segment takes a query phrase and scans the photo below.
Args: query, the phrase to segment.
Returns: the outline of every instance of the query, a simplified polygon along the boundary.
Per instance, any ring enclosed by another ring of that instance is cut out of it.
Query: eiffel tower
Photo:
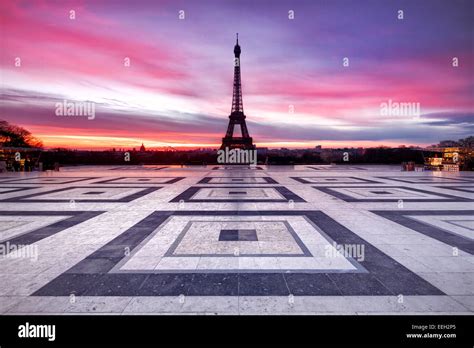
[[[237,35],[236,44],[234,48],[234,71],[233,94],[231,113],[229,117],[229,122],[226,134],[222,141],[221,149],[229,148],[230,149],[240,148],[239,149],[251,150],[255,149],[252,137],[250,137],[245,120],[246,116],[244,114],[243,107],[241,83],[240,60],[241,49],[238,40],[238,32]],[[241,132],[241,136],[234,136],[235,125],[240,126]]]

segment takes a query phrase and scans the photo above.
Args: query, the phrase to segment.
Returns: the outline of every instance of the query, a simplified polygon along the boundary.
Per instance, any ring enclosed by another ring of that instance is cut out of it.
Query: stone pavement
[[[262,166],[252,169],[246,168],[158,166],[89,166],[65,168],[53,173],[7,173],[0,176],[0,314],[72,314],[76,313],[151,314],[264,314],[472,314],[474,310],[474,173],[401,172],[398,166]]]

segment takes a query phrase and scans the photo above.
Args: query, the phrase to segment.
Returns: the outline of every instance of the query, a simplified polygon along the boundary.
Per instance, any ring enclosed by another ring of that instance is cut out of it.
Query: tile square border
[[[165,182],[156,183],[156,184],[157,185],[168,184],[172,184],[177,182],[183,179],[185,179],[185,177],[148,177],[142,176],[144,177],[121,177],[113,178],[95,182],[90,184],[118,184],[129,185],[142,184],[139,182],[129,182],[123,183],[117,182],[117,180],[126,179],[148,179],[163,178],[167,178],[171,179]],[[142,183],[150,185],[155,184],[155,183],[145,182]]]
[[[17,179],[2,181],[1,180],[0,184],[25,184],[44,185],[42,184],[51,185],[61,185],[74,183],[89,180],[95,179],[99,179],[99,177],[67,177],[47,176],[39,176],[35,177],[32,177]],[[41,179],[54,179],[52,178],[59,179],[74,179],[76,180],[72,180],[63,182],[32,182],[34,183],[21,182],[21,181]]]
[[[352,166],[339,165],[334,167],[330,166],[321,167],[307,166],[306,167],[313,170],[322,171],[344,171],[348,170],[353,171],[366,171],[369,169],[360,167]]]
[[[270,177],[207,177],[202,178],[197,184],[219,185],[250,185],[275,184],[279,184],[277,181]],[[262,178],[265,182],[254,183],[242,182],[243,183],[235,182],[231,182],[215,183],[209,182],[213,179],[217,179],[215,178],[220,179],[230,179],[228,180],[235,179],[258,178]]]
[[[319,184],[348,184],[355,185],[366,184],[370,183],[383,184],[382,182],[366,179],[355,177],[349,177],[351,176],[344,177],[322,176],[315,177],[305,176],[300,176],[296,177],[290,177],[290,178],[295,180],[299,182],[299,183],[316,185]],[[340,181],[342,182],[324,182],[318,183],[312,182],[305,180],[306,178],[310,179],[325,178],[336,178],[353,179],[360,180],[360,182],[346,182]]]
[[[458,215],[474,216],[474,210],[429,210],[425,211],[421,210],[385,210],[381,211],[375,210],[370,210],[370,212],[399,224],[403,226],[447,244],[474,255],[474,242],[459,235],[438,227],[424,223],[418,220],[411,219],[410,216],[423,215],[441,216]]]
[[[59,216],[70,217],[65,219],[40,228],[33,231],[21,234],[5,240],[0,243],[5,248],[7,244],[14,245],[29,245],[76,225],[100,215],[106,211],[0,211],[0,216]]]
[[[444,220],[445,221],[448,223],[452,224],[452,225],[467,229],[474,231],[474,228],[467,227],[457,223],[455,222],[463,221],[470,222],[474,222],[474,220]],[[474,211],[473,214],[474,216]]]
[[[11,190],[3,192],[0,192],[0,195],[8,194],[10,193],[23,191],[28,190],[36,189],[41,188],[40,186],[34,187],[28,186],[30,187],[23,187],[5,186],[1,186],[1,181],[0,183],[0,188],[6,188],[11,189]]]
[[[132,165],[128,166],[123,166],[107,169],[110,170],[162,170],[170,167],[166,166],[155,168],[153,168],[136,165]]]
[[[237,170],[242,170],[246,171],[249,170],[265,170],[261,167],[258,166],[253,168],[247,167],[249,168],[240,167],[242,168],[237,168]],[[216,166],[211,169],[213,170],[226,170],[225,166],[223,165],[219,166]]]
[[[474,192],[474,191],[469,191],[466,186],[433,186],[435,187],[444,189],[448,190],[452,190],[456,191],[465,192],[473,194]],[[474,189],[474,186],[467,186],[470,188]]]
[[[170,203],[182,201],[192,203],[206,203],[204,202],[213,203],[238,203],[236,202],[249,203],[257,202],[266,203],[276,203],[283,202],[287,203],[291,200],[294,202],[306,202],[305,200],[291,191],[287,188],[283,186],[217,186],[219,187],[211,186],[192,186],[171,200],[170,199]],[[217,189],[215,188],[232,189],[242,189],[246,188],[251,189],[261,188],[270,189],[274,189],[286,199],[283,199],[212,199],[190,199],[198,192],[203,189]]]
[[[438,196],[443,199],[433,199],[405,198],[401,199],[406,202],[470,202],[474,200],[462,197],[445,194],[423,190],[415,188],[400,186],[329,186],[312,186],[313,188],[321,191],[332,196],[340,199],[347,202],[398,202],[401,198],[374,199],[368,198],[364,199],[355,198],[340,192],[335,191],[334,189],[347,188],[356,189],[364,188],[369,189],[386,189],[393,188],[400,189],[422,193],[432,195]]]
[[[163,187],[160,186],[152,187],[136,186],[70,186],[72,187],[67,187],[44,192],[9,198],[0,200],[0,202],[19,203],[67,203],[71,201],[67,199],[26,199],[32,197],[41,197],[41,196],[53,193],[66,191],[79,188],[90,189],[97,189],[120,188],[137,188],[142,189],[142,191],[123,197],[119,199],[73,199],[77,203],[115,203],[130,202],[136,199],[140,198]]]
[[[399,176],[377,176],[377,178],[406,183],[411,184],[429,184],[433,185],[446,184],[474,183],[474,178],[468,178],[464,177],[462,178],[458,177],[454,178],[443,177],[433,176],[405,176],[407,177]],[[430,178],[439,179],[444,179],[439,181],[410,181],[411,178],[419,179],[420,178],[426,179]],[[447,180],[444,183],[443,180]]]
[[[445,295],[443,292],[322,212],[316,211],[155,211],[133,226],[33,293],[32,296],[69,296],[73,293],[77,296],[177,296],[181,295],[192,296],[287,296],[291,294],[299,296],[340,296],[373,295],[395,296],[400,294],[407,295]],[[369,273],[300,273],[296,272],[274,273],[195,273],[191,272],[179,273],[146,274],[142,273],[123,274],[109,273],[125,256],[124,247],[132,251],[170,217],[175,215],[180,216],[270,216],[275,215],[304,216],[338,244],[365,244],[364,267]]]
[[[287,229],[289,233],[302,253],[300,254],[261,254],[255,256],[259,257],[311,257],[313,256],[296,232],[286,220],[283,223]],[[192,222],[203,222],[194,220],[195,221],[190,221],[165,253],[164,256],[169,257],[225,257],[230,255],[222,254],[176,254],[174,253],[177,248],[191,226]],[[267,220],[263,221],[253,220],[247,220],[244,222],[283,222],[278,220]],[[249,256],[254,256],[256,255],[242,253],[238,255],[244,257]],[[238,222],[240,221],[229,220],[224,221],[227,222]]]

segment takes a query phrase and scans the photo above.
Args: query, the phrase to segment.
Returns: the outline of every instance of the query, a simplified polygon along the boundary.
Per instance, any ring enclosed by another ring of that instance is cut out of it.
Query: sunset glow
[[[243,102],[249,130],[258,147],[315,147],[429,145],[444,139],[459,139],[473,134],[473,65],[474,59],[469,22],[471,1],[432,1],[427,9],[423,3],[404,1],[405,20],[397,20],[397,6],[375,1],[365,1],[364,11],[358,10],[357,2],[333,1],[270,1],[239,1],[238,5],[231,1],[31,1],[0,1],[0,19],[3,35],[0,56],[2,102],[0,118],[28,129],[48,147],[89,149],[132,148],[144,144],[148,149],[165,147],[184,148],[218,147],[225,132],[231,105],[234,39],[236,31],[240,34]],[[79,117],[57,117],[54,106],[63,100],[95,103],[95,118]],[[420,103],[421,115],[381,115],[381,104],[388,101]],[[289,9],[295,10],[295,20],[288,20]],[[179,10],[185,10],[185,19],[178,19]],[[349,66],[343,66],[343,58],[349,58]],[[458,58],[459,66],[453,66],[453,57]]]

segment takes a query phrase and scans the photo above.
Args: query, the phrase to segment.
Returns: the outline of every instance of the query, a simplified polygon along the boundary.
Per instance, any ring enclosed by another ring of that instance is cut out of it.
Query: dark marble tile
[[[218,240],[221,241],[238,241],[239,239],[238,230],[236,229],[228,229],[226,230],[222,230],[220,231]]]
[[[224,229],[220,231],[219,237],[218,241],[256,241],[258,240],[257,236],[256,231],[255,229]]]
[[[86,296],[135,296],[139,295],[139,290],[141,286],[149,276],[149,274],[137,274],[133,273],[119,274],[106,274],[101,277],[95,282],[94,287],[89,288],[84,294]]]
[[[138,240],[134,241],[134,243],[124,244],[108,244],[96,251],[91,256],[95,258],[121,258],[125,257],[127,253],[129,254],[132,249],[144,238],[144,236]]]
[[[190,273],[163,273],[159,274],[150,274],[149,276],[141,286],[138,291],[137,296],[172,296],[187,295],[193,280],[194,274]],[[208,286],[205,283],[204,286]]]
[[[104,274],[109,272],[122,258],[92,257],[88,257],[75,265],[65,272],[71,274]]]
[[[383,296],[395,295],[392,291],[386,288],[377,278],[372,275],[363,273],[332,273],[327,275],[335,284],[343,296],[362,296],[366,295],[375,296]]]
[[[237,296],[238,294],[239,281],[238,280],[238,274],[218,273],[196,273],[193,278],[188,292],[188,296]]]
[[[290,294],[297,296],[334,296],[341,295],[341,293],[334,282],[324,273],[285,273],[284,277],[288,286]]]
[[[96,282],[104,276],[103,274],[75,274],[63,273],[33,293],[32,296],[69,296],[72,294],[79,296],[83,295],[90,289],[95,287]]]
[[[283,275],[282,273],[239,273],[239,296],[286,296],[290,293]]]
[[[375,277],[388,289],[395,294],[412,295],[444,295],[443,292],[420,277],[407,269],[403,270],[399,270],[393,273],[385,272],[387,273],[378,273]]]

